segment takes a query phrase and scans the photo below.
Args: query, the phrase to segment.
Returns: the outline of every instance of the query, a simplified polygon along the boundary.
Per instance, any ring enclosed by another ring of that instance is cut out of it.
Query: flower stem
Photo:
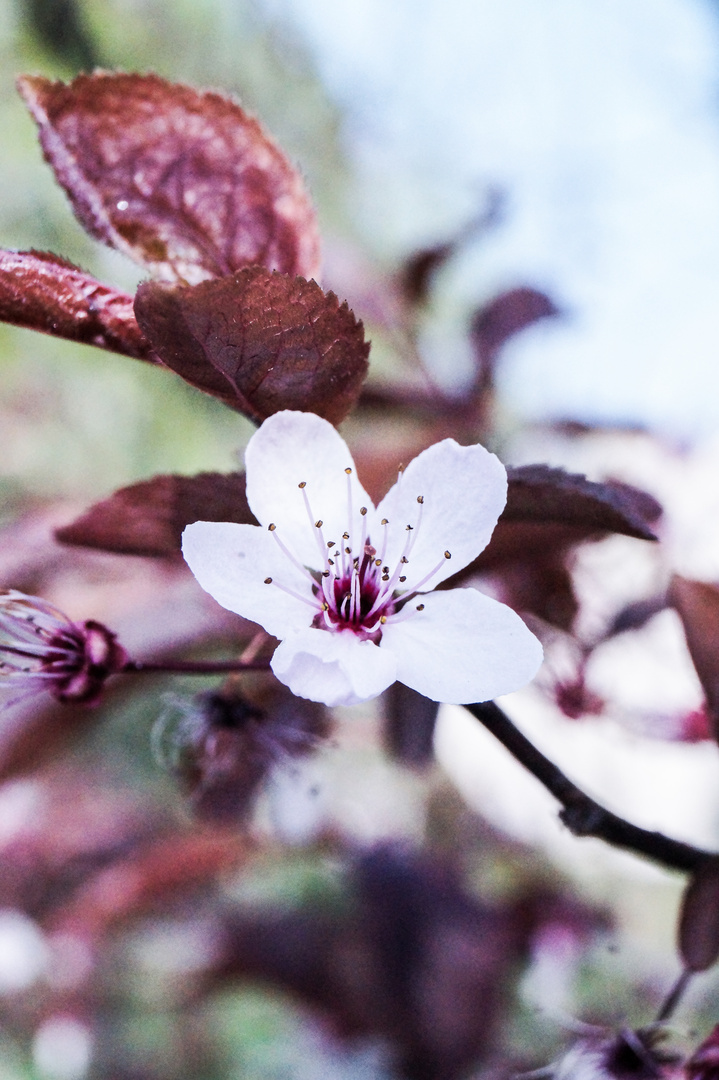
[[[129,660],[122,669],[120,673],[135,674],[170,673],[192,675],[211,675],[256,670],[270,670],[269,660],[259,660],[245,661],[241,660],[229,661],[175,661],[171,660],[152,662]]]
[[[465,706],[505,747],[562,805],[560,819],[574,835],[597,837],[612,845],[649,858],[668,868],[685,872],[695,871],[705,860],[711,857],[710,853],[657,832],[644,829],[629,822],[603,807],[579,788],[521,732],[495,703],[490,701]]]
[[[660,1024],[664,1023],[671,1018],[691,978],[693,973],[687,969],[684,969],[671,990],[661,1007],[656,1018],[655,1023]]]

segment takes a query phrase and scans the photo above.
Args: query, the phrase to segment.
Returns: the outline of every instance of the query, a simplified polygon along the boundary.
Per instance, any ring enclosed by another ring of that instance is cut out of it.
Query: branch
[[[530,742],[495,703],[491,702],[466,705],[467,710],[486,727],[519,762],[527,768],[562,805],[559,818],[575,836],[595,836],[612,845],[649,858],[670,869],[688,872],[696,871],[703,862],[713,856],[708,852],[630,823],[603,807],[579,788],[551,761]]]

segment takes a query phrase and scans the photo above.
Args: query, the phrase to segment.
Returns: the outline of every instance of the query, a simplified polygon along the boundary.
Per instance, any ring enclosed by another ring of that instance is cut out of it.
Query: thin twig
[[[661,1007],[654,1023],[661,1024],[670,1019],[683,995],[694,973],[687,969],[684,969],[673,986],[670,992]]]
[[[520,731],[493,701],[465,706],[505,747],[562,805],[559,818],[575,836],[593,836],[615,846],[649,858],[671,869],[687,872],[694,871],[711,856],[709,852],[670,838],[658,832],[647,830],[628,822],[602,806],[580,789]]]
[[[269,670],[269,660],[239,661],[165,661],[149,662],[133,660],[129,660],[122,669],[121,673],[126,674],[165,673],[191,675],[207,675],[229,673],[257,670]]]

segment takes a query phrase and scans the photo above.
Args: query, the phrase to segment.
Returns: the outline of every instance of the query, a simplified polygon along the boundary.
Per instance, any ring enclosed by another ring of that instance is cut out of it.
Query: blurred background
[[[498,296],[520,288],[543,298],[538,315],[503,341],[493,372],[491,444],[509,464],[540,461],[638,484],[666,507],[659,547],[618,536],[577,550],[572,566],[583,641],[597,639],[612,610],[661,592],[670,573],[719,581],[719,6],[711,0],[392,0],[0,0],[0,247],[60,252],[104,281],[133,291],[142,274],[125,259],[86,238],[42,158],[32,123],[13,87],[21,71],[62,78],[97,67],[143,71],[235,94],[301,167],[317,205],[324,249],[324,285],[347,299],[372,338],[372,382],[412,383],[412,364],[421,361],[431,381],[459,401],[474,375],[473,319]],[[0,887],[0,1080],[26,1078],[369,1078],[391,1076],[395,1036],[359,1007],[356,987],[333,1017],[330,990],[317,1005],[285,969],[270,991],[217,957],[219,945],[270,908],[298,916],[356,913],[347,968],[376,947],[374,901],[394,881],[400,897],[436,895],[472,922],[457,957],[490,938],[505,943],[504,959],[489,959],[467,999],[486,1001],[486,1030],[501,1027],[511,1061],[533,1068],[552,1059],[578,1016],[596,1023],[647,1023],[679,970],[673,942],[681,879],[562,831],[552,802],[460,708],[441,709],[435,743],[440,768],[391,761],[381,748],[381,716],[369,707],[347,710],[329,747],[268,781],[256,826],[274,846],[245,872],[222,865],[221,910],[241,911],[229,932],[213,899],[183,896],[118,933],[87,987],[87,956],[65,951],[58,976],[58,941],[75,941],[65,922],[48,937],[42,914],[61,888],[50,874],[41,902],[25,895],[28,835],[36,836],[44,867],[68,857],[94,867],[135,833],[127,820],[165,824],[188,813],[176,784],[151,753],[158,712],[187,712],[159,688],[152,702],[132,695],[109,705],[101,727],[85,733],[72,749],[70,777],[91,769],[97,791],[75,813],[65,803],[74,783],[51,769],[41,782],[19,771],[0,790],[0,837],[14,884]],[[118,487],[160,473],[234,469],[252,427],[171,375],[120,357],[0,325],[0,523],[18,530],[27,550],[47,523],[65,520]],[[664,608],[638,628],[595,649],[579,706],[562,708],[556,690],[575,676],[572,650],[559,641],[543,684],[505,703],[539,745],[613,810],[690,842],[719,847],[719,761],[699,719],[703,699],[675,611]],[[74,617],[103,616],[107,593],[125,588],[129,610],[155,570],[99,556],[76,571],[58,563],[50,588]],[[717,978],[698,979],[682,1021],[702,1033],[716,1020]],[[448,1076],[504,1074],[499,1054],[479,1040]],[[417,963],[437,990],[432,1024],[457,1007],[457,991],[422,953]],[[295,956],[322,951],[307,929],[291,923],[275,931]],[[397,311],[413,286],[417,291],[411,343]],[[437,859],[451,862],[461,883],[436,882]],[[348,422],[347,431],[361,443],[377,434]],[[511,987],[511,1003],[491,997],[498,984]],[[365,973],[370,998],[383,978]],[[405,1051],[428,1057],[421,1040]],[[398,926],[415,917],[399,905]]]

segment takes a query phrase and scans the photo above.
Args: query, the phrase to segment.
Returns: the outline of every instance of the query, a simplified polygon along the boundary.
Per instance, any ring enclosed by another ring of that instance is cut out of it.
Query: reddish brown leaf
[[[676,609],[682,622],[690,655],[705,694],[707,713],[713,729],[715,738],[719,738],[719,649],[717,643],[719,639],[719,586],[675,576],[672,580],[669,593],[669,601]]]
[[[496,225],[502,216],[505,201],[503,193],[498,189],[490,188],[485,195],[485,203],[479,213],[459,228],[455,235],[430,247],[418,249],[409,256],[399,274],[399,285],[406,300],[411,304],[420,304],[426,301],[430,295],[435,275],[443,266],[469,243]]]
[[[150,359],[151,349],[135,320],[132,297],[103,285],[91,276],[60,257],[49,253],[32,251],[26,252],[0,251],[0,320],[16,325],[64,338],[93,345],[136,358]]]
[[[170,83],[154,75],[99,72],[79,76],[69,84],[26,75],[18,80],[19,89],[39,128],[44,153],[70,198],[77,217],[90,234],[125,253],[164,280],[195,283],[254,264],[310,277],[318,273],[319,247],[314,212],[299,174],[260,125],[229,98]]]
[[[73,897],[53,915],[51,928],[96,937],[107,932],[119,923],[145,915],[149,911],[167,904],[168,900],[178,894],[204,889],[219,874],[237,870],[251,855],[251,847],[236,829],[224,830],[215,825],[211,831],[197,830],[163,836],[131,852],[128,857],[119,859],[84,882]]]
[[[345,417],[357,399],[368,368],[369,344],[364,341],[363,327],[345,303],[341,304],[332,292],[325,294],[315,282],[294,278],[254,266],[229,276],[190,287],[145,283],[139,288],[134,308],[139,323],[161,360],[192,384],[218,396],[256,420],[283,409],[310,410],[336,424]]]
[[[476,311],[471,322],[470,335],[474,347],[480,374],[488,375],[497,353],[510,337],[541,319],[559,315],[559,310],[545,294],[527,286],[516,288],[500,294]]]
[[[554,548],[546,535],[536,547],[526,549],[519,557],[504,559],[495,571],[501,585],[503,601],[519,612],[531,612],[547,622],[566,631],[570,631],[579,608],[573,585],[572,576],[567,563],[569,547],[561,543]],[[483,556],[476,562],[481,566]]]
[[[695,972],[703,971],[713,965],[719,957],[719,857],[713,857],[706,860],[690,880],[683,897],[678,928],[678,945],[683,962],[688,971]]]
[[[197,520],[256,523],[248,507],[245,495],[245,478],[243,473],[227,474],[207,473],[191,477],[164,475],[120,489],[107,499],[93,506],[75,522],[56,530],[56,538],[64,543],[95,548],[116,553],[149,556],[167,556],[179,553],[182,532],[186,525]]]
[[[543,465],[531,465],[508,469],[508,500],[488,546],[475,561],[444,584],[448,588],[478,572],[491,572],[497,575],[503,588],[505,601],[520,611],[530,611],[562,629],[570,630],[577,611],[571,576],[566,560],[572,547],[589,539],[599,539],[610,532],[651,540],[657,539],[650,525],[661,513],[660,505],[647,493],[616,481],[594,483],[581,476]]]
[[[656,535],[650,527],[661,515],[661,506],[650,494],[613,479],[600,483],[589,481],[584,475],[567,473],[562,469],[537,464],[508,468],[509,486],[507,504],[500,520],[506,522],[558,523],[578,528],[587,534],[613,532],[648,540],[657,540]]]

